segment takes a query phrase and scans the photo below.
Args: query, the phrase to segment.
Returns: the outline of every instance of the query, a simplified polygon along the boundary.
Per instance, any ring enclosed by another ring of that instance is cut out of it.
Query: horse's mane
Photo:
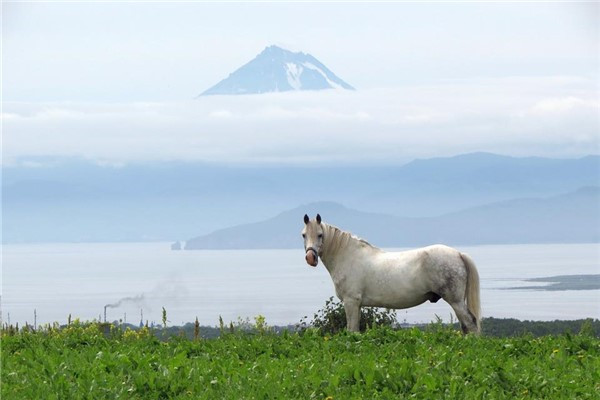
[[[380,250],[380,249],[372,245],[364,239],[360,238],[349,232],[341,230],[341,229],[335,226],[327,224],[324,224],[324,227],[326,227],[325,240],[328,252],[336,253],[340,249],[346,247],[352,243],[356,243],[360,245],[363,245],[375,250]]]

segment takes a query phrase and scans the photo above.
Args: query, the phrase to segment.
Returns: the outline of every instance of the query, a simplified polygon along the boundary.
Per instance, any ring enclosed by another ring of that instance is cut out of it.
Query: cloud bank
[[[3,162],[8,164],[31,158],[53,156],[83,157],[101,162],[123,163],[144,161],[177,160],[234,163],[390,163],[421,157],[447,155],[475,151],[487,151],[513,155],[576,156],[599,152],[599,102],[593,81],[575,77],[513,78],[449,81],[431,85],[408,86],[394,89],[375,89],[352,92],[336,90],[237,96],[210,96],[182,102],[105,104],[83,103],[5,103],[3,111]]]

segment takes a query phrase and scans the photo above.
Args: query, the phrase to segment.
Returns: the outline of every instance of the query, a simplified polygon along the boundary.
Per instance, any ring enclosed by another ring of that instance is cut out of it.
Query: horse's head
[[[311,221],[307,215],[304,216],[304,221],[305,225],[302,231],[302,236],[304,240],[305,258],[308,264],[314,267],[318,266],[318,257],[321,253],[321,249],[323,244],[323,227],[321,223],[321,218],[319,214],[317,214],[316,219]]]

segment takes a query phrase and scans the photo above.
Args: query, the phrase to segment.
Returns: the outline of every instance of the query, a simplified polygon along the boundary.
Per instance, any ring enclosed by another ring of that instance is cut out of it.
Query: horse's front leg
[[[360,302],[356,300],[352,299],[344,299],[344,306],[347,322],[347,331],[359,332],[360,326]]]

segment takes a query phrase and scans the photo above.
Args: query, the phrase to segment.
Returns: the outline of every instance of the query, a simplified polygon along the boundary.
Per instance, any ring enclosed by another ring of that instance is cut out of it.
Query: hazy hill
[[[300,233],[303,225],[302,217],[307,212],[312,218],[318,211],[326,222],[352,232],[377,246],[391,247],[417,246],[438,243],[470,245],[475,244],[533,243],[599,242],[600,238],[600,187],[588,187],[571,193],[544,199],[537,198],[521,199],[499,202],[437,217],[423,218],[406,218],[382,214],[368,213],[350,209],[336,203],[326,202],[307,204],[282,213],[268,220],[219,230],[207,235],[193,238],[187,242],[186,249],[291,248],[299,248],[302,244]]]
[[[578,159],[519,158],[483,153],[474,153],[452,157],[417,160],[404,165],[367,166],[335,165],[309,167],[273,166],[228,166],[200,163],[167,162],[141,163],[118,166],[104,166],[81,160],[63,159],[35,160],[38,165],[4,166],[2,184],[3,220],[3,242],[107,241],[180,240],[214,231],[221,228],[270,218],[274,212],[321,200],[328,200],[359,210],[389,214],[398,217],[433,217],[495,202],[528,197],[547,197],[574,191],[581,187],[597,185],[600,180],[600,156],[590,156]]]

